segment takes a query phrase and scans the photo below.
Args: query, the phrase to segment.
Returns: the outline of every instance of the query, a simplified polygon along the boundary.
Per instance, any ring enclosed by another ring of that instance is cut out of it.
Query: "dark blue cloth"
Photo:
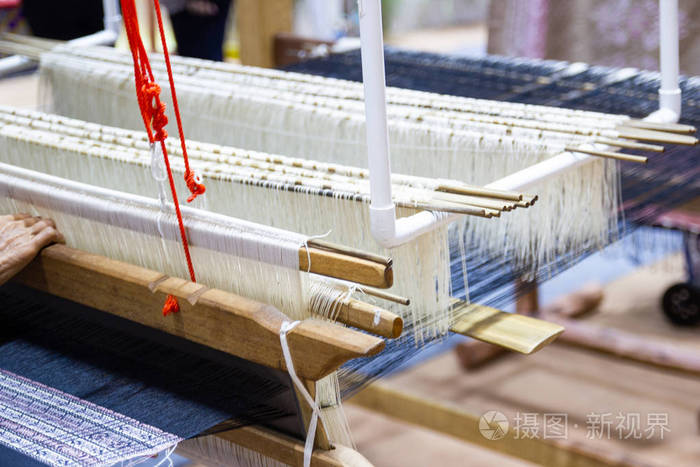
[[[288,375],[111,315],[15,285],[4,285],[0,290],[0,367],[1,368],[185,438],[193,437],[226,422],[226,428],[255,423],[272,423],[277,428],[301,439],[304,432],[295,396]],[[6,449],[0,449],[0,466],[15,465]]]

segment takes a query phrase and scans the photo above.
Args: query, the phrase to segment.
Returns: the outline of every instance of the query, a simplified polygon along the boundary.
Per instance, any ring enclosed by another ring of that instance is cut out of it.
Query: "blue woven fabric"
[[[116,412],[183,438],[196,436],[228,420],[228,428],[251,423],[275,422],[275,426],[299,438],[303,438],[303,428],[289,378],[286,373],[269,369],[143,326],[63,300],[13,285],[0,287],[0,368]],[[0,465],[14,465],[7,450],[0,449]]]

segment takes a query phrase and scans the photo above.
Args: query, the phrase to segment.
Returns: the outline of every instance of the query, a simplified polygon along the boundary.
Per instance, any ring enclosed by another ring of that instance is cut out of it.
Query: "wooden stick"
[[[698,143],[698,139],[692,136],[679,134],[634,128],[620,126],[616,128],[619,138],[646,141],[669,144],[686,145],[693,146]]]
[[[389,267],[394,262],[391,258],[374,254],[361,250],[330,242],[322,239],[312,239],[308,241],[308,245],[325,250],[341,253],[385,265]]]
[[[336,320],[343,323],[366,331],[376,335],[392,339],[400,337],[403,329],[403,321],[401,317],[389,311],[371,304],[354,299],[350,299],[343,303],[339,303],[340,307]]]
[[[525,354],[534,353],[555,340],[565,330],[562,326],[538,319],[513,313],[504,312],[493,308],[475,304],[459,303],[452,312],[457,322],[449,329],[454,332]]]
[[[595,140],[595,143],[622,148],[635,149],[646,151],[655,152],[664,152],[665,148],[659,145],[654,145],[624,140],[608,138],[599,138]]]
[[[66,43],[64,41],[52,39],[42,38],[9,32],[0,33],[0,39],[13,42],[31,45],[37,48],[40,48],[45,50],[49,50],[55,46]]]
[[[445,202],[468,205],[500,211],[510,211],[516,207],[516,202],[480,197],[460,195],[452,193],[442,192],[434,192],[432,196],[434,200],[441,202]]]
[[[0,40],[0,52],[3,53],[13,55],[20,55],[36,61],[40,60],[41,54],[45,51],[30,45],[3,40]]]
[[[446,434],[460,440],[531,462],[537,465],[555,465],[585,467],[613,466],[618,467],[637,467],[649,465],[647,461],[638,456],[626,454],[621,456],[618,450],[598,445],[590,446],[569,440],[555,439],[539,436],[532,437],[521,436],[511,427],[502,439],[492,440],[484,436],[479,429],[483,413],[471,413],[465,408],[465,404],[460,405],[409,392],[406,388],[399,389],[386,382],[375,382],[349,399],[350,403],[405,422]]]
[[[213,435],[222,440],[261,454],[282,463],[292,466],[302,466],[304,456],[304,442],[267,428],[253,426],[249,426],[221,432]],[[312,454],[311,466],[316,467],[373,467],[359,452],[340,445],[334,445],[331,450],[315,449]],[[197,439],[184,441],[178,445],[177,451],[186,457],[203,463],[207,465],[220,465],[221,459],[209,458],[201,458],[201,450],[195,449],[191,446]]]
[[[302,395],[295,384],[294,389],[299,406],[303,422],[307,433],[309,428],[313,413],[313,409]],[[324,426],[323,419],[319,417],[314,439],[314,449],[330,450],[332,446],[328,437]],[[312,399],[312,400],[316,400],[316,383],[313,381],[305,380],[303,383]]]
[[[286,317],[274,307],[216,289],[208,289],[204,286],[118,261],[69,248],[63,245],[54,245],[45,249],[14,281],[23,285],[190,340],[271,368],[286,369],[279,339],[279,330]],[[378,354],[384,348],[384,341],[379,338],[318,320],[305,320],[288,335],[289,344],[293,351],[295,370],[303,378],[315,381],[329,374],[350,359]],[[162,316],[162,306],[167,296],[172,294],[179,299],[180,312],[167,317]]]
[[[510,191],[496,190],[479,187],[468,186],[440,185],[437,190],[452,193],[466,195],[477,196],[514,201],[518,201],[522,200],[523,196],[522,194]]]
[[[405,297],[400,296],[386,292],[366,287],[361,287],[360,290],[366,294],[385,300],[389,301],[406,306],[410,305],[410,299]]]
[[[560,317],[552,313],[547,313],[542,317],[566,327],[566,332],[560,337],[560,342],[590,349],[643,363],[696,375],[700,375],[700,355],[695,351],[689,351],[680,347],[653,340],[645,336],[638,336],[626,331]]]
[[[623,124],[628,127],[652,130],[675,133],[680,133],[691,134],[696,132],[697,130],[694,126],[676,123],[662,123],[646,121],[644,120],[630,119]]]
[[[465,215],[472,215],[478,217],[488,218],[500,216],[500,211],[492,210],[469,205],[464,205],[455,203],[443,202],[439,203],[429,202],[416,202],[414,203],[407,203],[402,207],[409,207],[417,209],[448,212]],[[396,206],[401,206],[398,202]]]
[[[393,266],[385,264],[358,257],[323,249],[309,247],[308,251],[303,245],[299,250],[299,270],[313,273],[379,288],[390,288],[393,284]],[[311,264],[309,269],[309,257]]]
[[[587,154],[599,157],[608,158],[626,161],[646,164],[648,160],[647,157],[632,155],[624,154],[615,152],[595,150],[567,146],[564,150],[571,152],[575,152]]]

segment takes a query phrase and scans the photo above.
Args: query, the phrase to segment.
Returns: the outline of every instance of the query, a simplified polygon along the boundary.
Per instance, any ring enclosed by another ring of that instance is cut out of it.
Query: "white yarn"
[[[172,57],[173,70],[177,74],[210,80],[276,89],[315,96],[332,97],[348,100],[363,101],[362,83],[332,78],[246,66],[180,57]],[[594,126],[610,127],[623,122],[630,117],[589,111],[554,108],[538,105],[502,102],[443,95],[427,92],[387,87],[387,101],[389,105],[402,105],[439,110],[454,110],[462,113],[466,112],[515,118],[531,118],[543,121],[561,122],[563,119],[585,121]],[[101,47],[91,48],[68,48],[62,52],[71,56],[111,63],[131,65],[131,58],[122,51]],[[164,71],[163,60],[157,56],[152,62],[154,70]]]
[[[366,204],[339,197],[323,197],[302,192],[291,192],[231,182],[227,176],[212,177],[217,173],[209,166],[192,159],[192,166],[201,171],[207,186],[207,195],[196,202],[199,207],[215,212],[289,230],[312,233],[332,230],[331,235],[333,241],[369,250],[378,250],[364,227],[368,224]],[[0,129],[0,160],[24,167],[114,189],[121,189],[144,196],[155,196],[150,171],[150,159],[146,152],[121,147],[121,151],[105,148],[96,143],[8,124]],[[447,226],[390,252],[379,251],[394,259],[395,294],[410,296],[413,305],[408,308],[395,305],[389,306],[408,322],[430,323],[415,329],[417,340],[446,333],[450,323],[446,311],[449,303],[450,279]],[[181,174],[184,170],[181,158],[172,157],[171,164],[173,171]],[[414,214],[415,210],[401,209],[400,215]]]
[[[176,79],[185,128],[192,138],[298,157],[353,166],[365,166],[364,120],[360,100],[295,93],[297,89],[267,89],[269,78],[261,85],[245,87],[217,75],[216,79],[199,74],[200,63],[184,66]],[[531,123],[532,128],[515,128],[470,122],[453,109],[437,106],[453,100],[431,94],[432,107],[425,109],[411,100],[429,99],[423,94],[404,94],[397,91],[397,105],[389,105],[392,167],[398,173],[419,174],[435,178],[455,178],[467,183],[482,185],[546,159],[562,151],[566,145],[584,142],[588,136],[563,135],[537,129],[539,122]],[[535,187],[540,200],[532,210],[511,213],[494,222],[466,219],[478,247],[493,254],[511,250],[519,264],[530,264],[535,267],[562,252],[581,249],[609,242],[610,227],[616,225],[617,181],[614,162],[601,160]],[[124,127],[139,128],[141,123],[132,94],[130,72],[125,59],[123,64],[79,57],[72,51],[44,55],[42,69],[55,97],[54,109],[62,114]],[[504,108],[507,116],[554,115],[552,128],[583,128],[596,122],[599,113],[566,113],[544,107],[511,106],[478,101],[479,105]],[[603,117],[597,127],[609,137],[617,134],[611,129],[622,117]],[[586,223],[576,222],[575,213],[585,210],[588,217]],[[477,100],[458,101],[475,113]],[[286,75],[278,75],[273,84],[278,87]],[[126,108],[134,111],[114,112],[114,108]]]

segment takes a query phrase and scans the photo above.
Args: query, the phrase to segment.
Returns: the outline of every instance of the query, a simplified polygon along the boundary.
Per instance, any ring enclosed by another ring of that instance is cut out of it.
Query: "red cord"
[[[140,110],[151,144],[160,143],[163,154],[178,222],[180,234],[190,276],[192,282],[196,282],[195,275],[183,221],[165,142],[168,134],[165,128],[168,122],[165,112],[166,105],[160,100],[161,88],[155,81],[147,54],[140,35],[137,12],[134,0],[121,0],[122,15],[134,64],[134,73],[137,98]],[[185,180],[192,194],[188,200],[192,201],[196,196],[205,192],[205,187],[196,182],[194,174],[190,169],[172,74],[162,23],[159,1],[154,0],[169,80],[185,166]],[[163,308],[163,316],[179,311],[179,304],[174,296],[169,295]]]
[[[191,194],[187,201],[191,202],[199,195],[204,193],[206,189],[204,185],[199,183],[196,179],[194,172],[190,168],[181,119],[170,60],[164,30],[159,0],[154,0],[154,3],[164,57],[167,70],[173,104],[174,111],[177,123],[185,167],[185,172],[184,177]]]

